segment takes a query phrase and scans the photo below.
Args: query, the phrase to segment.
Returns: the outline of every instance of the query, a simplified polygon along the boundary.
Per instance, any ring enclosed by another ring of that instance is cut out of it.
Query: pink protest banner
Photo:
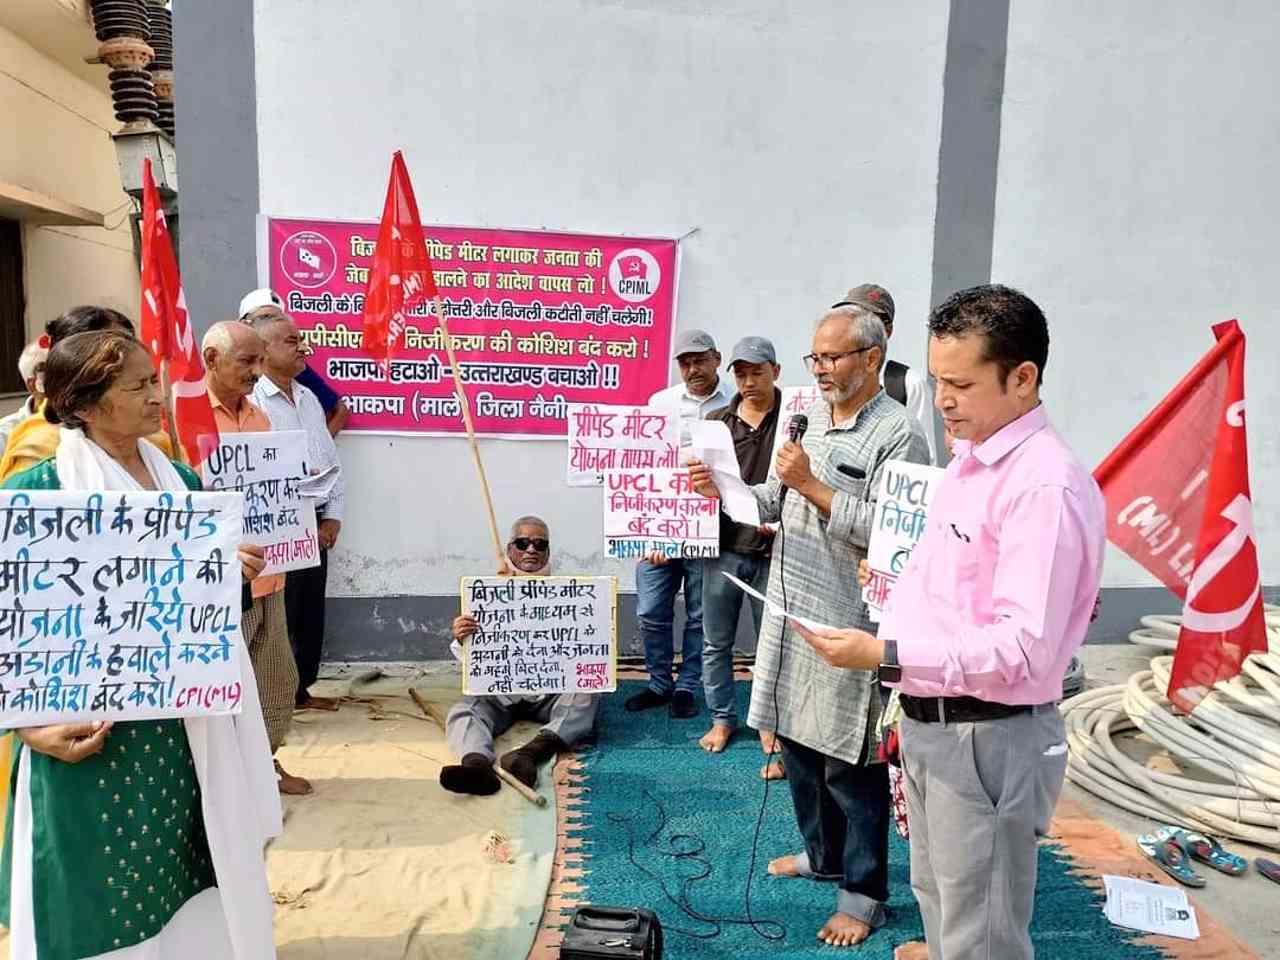
[[[642,404],[667,384],[677,281],[677,241],[518,230],[427,226],[428,245],[477,433],[490,436],[565,437],[569,403]],[[465,432],[442,336],[429,301],[411,310],[403,338],[404,348],[386,371],[361,348],[361,311],[378,228],[376,223],[271,219],[267,222],[268,280],[315,353],[310,365],[345,399],[351,410],[347,431],[446,435]]]

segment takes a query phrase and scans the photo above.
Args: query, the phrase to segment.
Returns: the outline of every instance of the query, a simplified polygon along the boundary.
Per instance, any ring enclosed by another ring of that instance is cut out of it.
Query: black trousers
[[[285,601],[288,632],[300,679],[295,701],[301,705],[309,695],[309,686],[316,681],[322,659],[325,628],[325,603],[327,580],[327,550],[320,548],[320,563],[318,567],[287,572],[286,577]]]

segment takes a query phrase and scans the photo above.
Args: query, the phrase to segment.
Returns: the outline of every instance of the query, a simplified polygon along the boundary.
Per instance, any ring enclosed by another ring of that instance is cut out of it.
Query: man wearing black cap
[[[725,750],[738,724],[732,670],[733,650],[742,602],[749,602],[757,636],[761,625],[764,604],[748,596],[721,574],[726,571],[764,594],[768,587],[772,538],[762,528],[736,522],[722,512],[720,518],[720,551],[717,559],[704,561],[703,596],[704,650],[704,691],[713,726],[698,742],[703,749],[714,754]],[[728,424],[743,481],[751,486],[767,481],[782,397],[775,383],[780,371],[773,344],[763,337],[749,336],[735,344],[728,365],[739,390],[727,408],[709,414],[706,419]]]
[[[626,708],[632,712],[669,704],[672,717],[689,719],[698,713],[694,695],[702,683],[703,626],[702,621],[703,562],[655,554],[636,565],[637,613],[649,679],[648,688],[626,700]],[[730,397],[718,373],[721,357],[710,334],[696,329],[677,334],[673,351],[683,382],[652,395],[649,405],[678,411],[680,422],[680,447],[689,447],[691,440],[688,424],[728,405]],[[681,651],[683,660],[673,681],[675,595],[682,585],[685,599],[685,623]]]
[[[931,463],[938,464],[932,397],[933,392],[927,377],[915,369],[894,360],[886,360],[882,376],[883,387],[889,396],[905,406],[910,417],[925,438],[929,451]],[[892,338],[896,304],[888,290],[878,285],[868,283],[851,288],[832,308],[850,305],[860,307],[878,316],[885,327],[886,338]]]

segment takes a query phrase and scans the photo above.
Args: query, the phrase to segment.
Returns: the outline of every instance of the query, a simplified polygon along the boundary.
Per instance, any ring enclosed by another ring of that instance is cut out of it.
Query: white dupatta
[[[185,718],[184,724],[202,793],[202,812],[234,957],[227,960],[265,960],[276,957],[273,932],[274,907],[266,877],[264,847],[268,840],[282,833],[282,813],[277,781],[253,670],[243,638],[236,644],[242,673],[242,712],[236,716]],[[81,431],[63,426],[54,464],[62,487],[67,490],[142,490],[134,477]],[[159,490],[188,491],[184,478],[160,449],[145,439],[138,439],[138,451]]]

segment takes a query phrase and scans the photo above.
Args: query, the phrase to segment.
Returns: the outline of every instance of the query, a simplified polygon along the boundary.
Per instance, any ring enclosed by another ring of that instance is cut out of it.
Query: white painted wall
[[[993,276],[1028,291],[1050,316],[1052,342],[1046,392],[1054,421],[1087,463],[1094,466],[1212,344],[1211,322],[1238,316],[1248,338],[1247,392],[1254,515],[1265,583],[1280,579],[1280,382],[1275,372],[1280,352],[1275,226],[1280,217],[1280,102],[1276,99],[1275,46],[1280,14],[1267,0],[1242,0],[1226,5],[1156,2],[1065,4],[1042,0],[1012,3],[1001,139]],[[1153,585],[1152,577],[1112,547],[1105,582],[1111,586]]]
[[[813,319],[848,287],[863,280],[884,283],[898,300],[894,356],[922,359],[929,291],[947,5],[939,0],[905,9],[893,2],[779,4],[770,0],[467,0],[418,5],[396,0],[259,0],[255,6],[261,207],[264,214],[375,220],[381,209],[391,152],[404,149],[425,219],[439,223],[675,236],[699,228],[684,244],[678,324],[709,329],[726,355],[734,339],[749,333],[773,337],[788,383],[802,383]],[[330,595],[455,594],[459,576],[489,570],[494,563],[467,446],[459,439],[342,436],[340,446],[348,477],[348,517],[330,577]],[[561,568],[618,573],[629,585],[632,566],[601,560],[599,493],[566,488],[562,443],[486,441],[482,445],[501,525],[521,513],[540,512],[551,522]]]

